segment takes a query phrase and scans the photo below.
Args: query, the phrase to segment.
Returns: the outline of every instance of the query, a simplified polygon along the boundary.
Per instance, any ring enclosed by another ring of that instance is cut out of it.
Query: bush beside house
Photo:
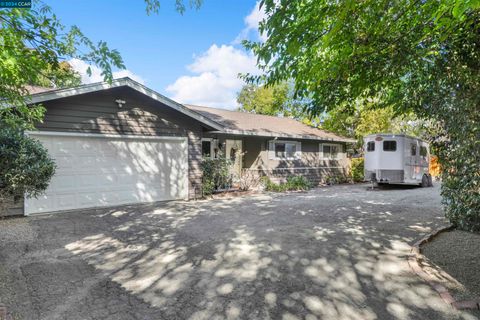
[[[364,179],[364,158],[352,158],[351,161],[350,176],[353,182],[362,182]]]
[[[7,206],[14,199],[20,198],[24,195],[27,197],[39,197],[47,188],[51,179],[55,172],[56,166],[54,162],[49,156],[46,148],[37,140],[23,134],[23,132],[3,125],[0,129],[0,163],[0,215],[4,214]]]
[[[232,183],[232,176],[230,172],[231,162],[230,160],[223,157],[216,159],[211,159],[207,158],[202,160],[201,166],[203,174],[202,182],[203,190],[203,195],[210,195],[216,191],[220,189],[226,189],[231,187]]]

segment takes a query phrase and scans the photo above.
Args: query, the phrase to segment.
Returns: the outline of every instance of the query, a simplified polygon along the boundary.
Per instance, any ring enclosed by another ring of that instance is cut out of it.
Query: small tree
[[[54,162],[50,157],[45,147],[37,140],[30,137],[26,136],[20,131],[3,125],[0,130],[0,208],[5,210],[5,206],[14,198],[24,195],[27,197],[38,197],[46,190],[51,179],[55,172],[56,166]]]

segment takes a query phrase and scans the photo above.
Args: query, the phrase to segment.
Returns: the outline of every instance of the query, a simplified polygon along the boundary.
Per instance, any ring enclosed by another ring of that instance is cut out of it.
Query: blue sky
[[[235,96],[243,84],[237,77],[238,72],[256,72],[254,57],[243,49],[239,42],[240,38],[261,39],[256,28],[263,15],[259,10],[255,0],[205,0],[200,10],[189,10],[182,16],[173,9],[174,0],[161,0],[160,13],[146,16],[144,1],[120,0],[44,0],[65,25],[77,25],[92,41],[106,40],[110,48],[115,48],[120,51],[128,69],[114,74],[118,77],[128,75],[156,90],[180,102],[230,108],[235,107]],[[86,67],[82,61],[71,61],[75,68],[81,73],[85,73]],[[84,77],[84,82],[97,82],[100,77],[94,69],[94,76],[90,78]]]

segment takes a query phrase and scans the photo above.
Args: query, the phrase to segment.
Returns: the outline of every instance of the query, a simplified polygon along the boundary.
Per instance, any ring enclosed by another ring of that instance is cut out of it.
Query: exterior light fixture
[[[126,102],[125,100],[120,99],[116,99],[115,102],[117,103],[118,107],[118,108],[122,108],[123,106]]]

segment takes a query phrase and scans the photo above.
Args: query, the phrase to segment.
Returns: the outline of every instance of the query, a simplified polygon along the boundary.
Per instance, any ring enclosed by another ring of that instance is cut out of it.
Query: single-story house
[[[345,150],[350,139],[308,126],[293,119],[260,115],[180,104],[128,78],[122,78],[109,83],[94,83],[72,88],[52,90],[33,88],[30,96],[31,104],[41,103],[46,109],[44,121],[36,125],[38,130],[25,133],[43,142],[56,162],[57,170],[45,194],[37,199],[24,199],[24,214],[29,214],[125,204],[193,198],[201,191],[202,176],[201,163],[203,158],[224,155],[233,159],[232,172],[241,174],[242,170],[248,170],[280,180],[289,175],[305,175],[314,182],[319,182],[326,176],[345,173],[348,166]]]

